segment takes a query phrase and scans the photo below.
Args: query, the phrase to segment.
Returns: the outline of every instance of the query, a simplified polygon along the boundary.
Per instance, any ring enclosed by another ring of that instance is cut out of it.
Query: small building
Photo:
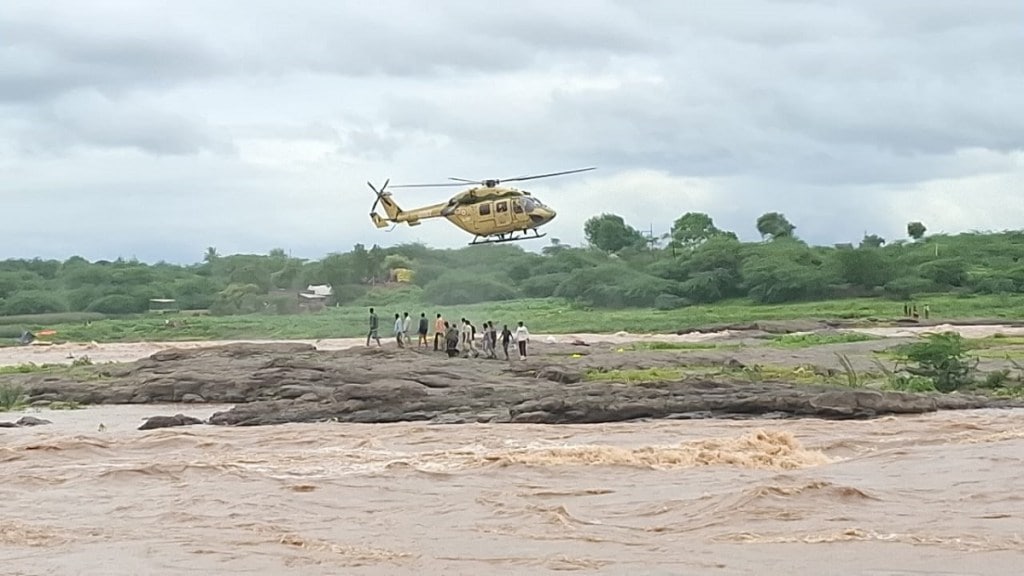
[[[302,292],[319,296],[328,297],[333,293],[332,287],[329,285],[308,285],[306,289]]]
[[[297,296],[300,308],[312,311],[317,311],[326,307],[327,301],[333,293],[332,287],[328,285],[309,285],[306,289],[299,292]]]
[[[413,270],[405,268],[395,268],[391,270],[390,280],[391,282],[406,283],[412,283],[414,275]]]
[[[157,314],[172,313],[177,313],[179,310],[175,299],[161,298],[154,298],[149,300],[149,312]]]

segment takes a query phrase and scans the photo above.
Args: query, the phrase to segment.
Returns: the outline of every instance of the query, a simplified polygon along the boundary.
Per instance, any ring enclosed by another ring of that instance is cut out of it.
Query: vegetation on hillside
[[[441,250],[417,244],[367,248],[363,245],[316,260],[291,259],[281,248],[264,255],[221,255],[211,247],[201,262],[186,266],[125,260],[90,262],[76,255],[66,260],[7,260],[0,263],[0,316],[80,313],[85,318],[146,312],[153,298],[174,298],[181,309],[203,309],[220,316],[262,312],[282,314],[298,311],[297,291],[309,285],[332,285],[334,292],[332,304],[387,305],[391,302],[420,302],[443,307],[531,298],[556,298],[580,307],[619,309],[643,307],[671,310],[744,298],[761,305],[867,297],[906,301],[922,294],[947,293],[958,295],[1024,293],[1024,231],[928,236],[921,222],[908,223],[908,238],[890,242],[875,235],[867,235],[857,245],[813,246],[799,239],[798,228],[781,213],[762,214],[754,223],[763,240],[742,243],[733,232],[718,229],[709,215],[698,213],[683,214],[664,237],[648,237],[614,214],[597,215],[585,224],[588,246],[572,247],[553,239],[537,254],[516,245],[493,245]],[[389,281],[395,269],[413,270],[411,282],[398,285]]]

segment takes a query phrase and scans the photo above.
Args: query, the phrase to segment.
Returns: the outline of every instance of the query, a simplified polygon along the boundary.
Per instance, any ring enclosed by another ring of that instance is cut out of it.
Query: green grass
[[[23,388],[18,385],[4,384],[0,386],[0,411],[9,411],[19,409],[25,407],[26,398]]]
[[[881,338],[872,335],[854,332],[839,332],[837,333],[816,333],[788,334],[773,336],[768,339],[771,346],[782,348],[805,348],[825,345],[880,340]]]
[[[679,381],[691,377],[700,377],[705,379],[730,381],[743,380],[752,382],[771,381],[779,381],[797,384],[844,384],[849,381],[844,374],[826,375],[811,366],[782,366],[760,365],[741,368],[735,368],[719,365],[688,365],[677,367],[670,367],[605,370],[598,369],[587,371],[584,375],[584,380],[591,382],[618,382],[630,384],[644,384]]]
[[[458,306],[437,306],[411,301],[394,301],[376,306],[381,319],[380,336],[389,337],[394,313],[407,311],[416,318],[423,311],[431,320],[438,311],[448,319],[466,317],[478,325],[488,319],[512,327],[521,319],[533,333],[609,333],[624,331],[639,333],[668,332],[717,324],[742,323],[767,320],[814,319],[896,319],[902,315],[902,302],[874,298],[777,305],[756,305],[745,299],[665,311],[650,309],[586,309],[558,299],[529,299]],[[66,322],[55,316],[18,318],[19,322],[6,324],[19,333],[22,328],[36,331],[47,328],[58,331],[51,341],[90,341],[105,342],[206,340],[213,339],[310,339],[366,336],[367,308],[363,306],[345,306],[325,310],[316,314],[224,316],[141,315],[132,317],[94,319],[88,326],[84,321]],[[929,303],[934,319],[981,318],[1024,318],[1024,296],[984,296],[962,297],[938,295],[919,299],[919,303]],[[165,327],[166,320],[176,321],[177,327]]]
[[[86,312],[69,312],[65,313],[55,313],[31,315],[22,315],[0,316],[0,326],[30,324],[35,325],[84,323],[88,321],[94,321],[106,318],[105,314]]]

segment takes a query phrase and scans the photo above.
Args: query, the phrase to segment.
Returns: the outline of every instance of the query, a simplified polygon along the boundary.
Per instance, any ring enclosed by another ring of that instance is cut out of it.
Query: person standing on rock
[[[426,347],[428,344],[427,337],[429,324],[424,312],[421,312],[421,316],[418,322],[418,334],[419,338],[418,343],[418,347]]]
[[[439,347],[440,341],[446,337],[446,331],[449,324],[443,320],[442,315],[438,313],[435,320],[434,329],[434,351],[439,351]]]
[[[449,358],[453,357],[459,354],[458,344],[459,346],[459,329],[453,324],[455,323],[444,322],[446,346],[446,352]]]
[[[403,322],[402,333],[405,343],[411,344],[411,340],[409,334],[411,327],[411,318],[408,312],[405,312]]]
[[[497,343],[497,330],[495,325],[493,321],[489,321],[487,324],[487,335],[489,339],[489,344],[490,358],[497,359],[496,353]]]
[[[505,359],[510,360],[508,351],[509,345],[513,337],[513,335],[509,328],[507,324],[505,324],[501,333],[501,340],[503,348]]]
[[[479,353],[475,346],[474,338],[475,334],[474,335],[475,330],[469,320],[464,318],[463,320],[462,333],[462,339],[464,347],[464,353],[467,357],[471,352],[474,357],[478,357]]]
[[[403,329],[404,325],[402,321],[401,317],[399,313],[395,313],[395,318],[394,331],[396,340],[399,348],[404,348],[403,339]]]
[[[379,327],[379,320],[373,308],[369,308],[370,315],[369,320],[369,330],[366,342],[367,348],[370,344],[371,339],[376,340],[378,346],[382,346],[378,333]]]
[[[495,325],[493,321],[488,321],[487,326],[487,335],[489,342],[490,358],[497,359],[496,351],[497,347],[497,330]]]
[[[489,358],[493,358],[494,354],[492,344],[490,338],[489,326],[488,322],[484,322],[482,326],[482,347],[486,357]]]
[[[521,360],[525,360],[527,355],[527,343],[530,337],[529,332],[522,321],[519,321],[516,330],[514,334],[514,338],[518,346],[519,356]]]

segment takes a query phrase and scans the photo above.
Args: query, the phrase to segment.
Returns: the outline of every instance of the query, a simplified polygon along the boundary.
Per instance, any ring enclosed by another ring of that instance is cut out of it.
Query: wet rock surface
[[[0,421],[0,428],[7,428],[26,427],[52,424],[51,421],[31,416],[23,416],[15,421]]]
[[[879,342],[860,342],[787,351],[758,346],[729,349],[667,350],[634,350],[615,343],[590,342],[586,345],[533,343],[528,360],[448,357],[431,349],[361,348],[323,352],[308,344],[235,344],[199,349],[163,351],[133,363],[91,367],[85,376],[31,375],[22,378],[30,402],[43,400],[95,404],[205,403],[236,404],[232,409],[212,415],[207,424],[240,426],[327,421],[365,422],[430,421],[435,422],[592,423],[654,418],[769,418],[812,417],[844,419],[930,412],[935,410],[1019,406],[1024,403],[965,395],[918,394],[787,382],[780,378],[752,379],[742,375],[748,367],[766,363],[794,366],[813,364],[819,372],[837,371],[836,351],[848,355],[854,365],[871,366],[870,352]],[[593,380],[587,373],[652,369],[685,372],[687,367],[722,371],[708,376],[687,373],[650,382],[615,377]],[[204,421],[180,414],[150,418],[140,429],[193,425]]]

